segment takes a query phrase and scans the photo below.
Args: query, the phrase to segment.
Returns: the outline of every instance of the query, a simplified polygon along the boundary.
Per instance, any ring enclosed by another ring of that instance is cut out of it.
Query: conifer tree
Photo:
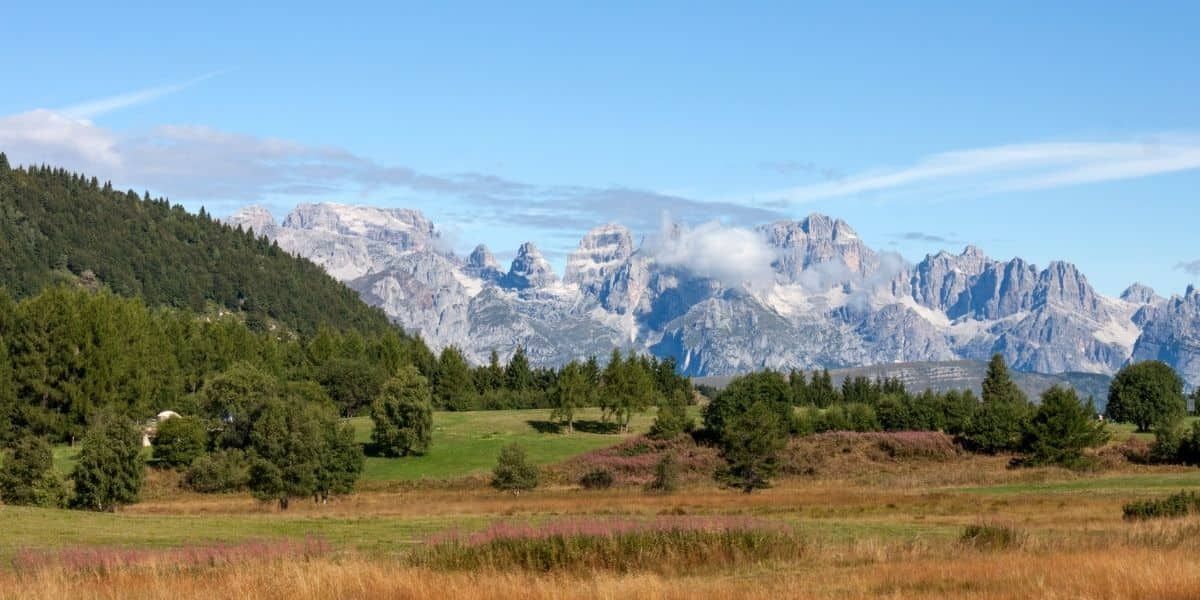
[[[1103,444],[1108,438],[1103,422],[1095,420],[1095,408],[1090,402],[1086,405],[1080,402],[1074,389],[1055,385],[1042,394],[1042,402],[1031,419],[1024,434],[1023,450],[1030,455],[1029,460],[1032,464],[1057,464],[1070,467],[1080,466],[1085,449]]]
[[[460,350],[453,346],[447,346],[442,352],[439,359],[437,375],[434,380],[434,396],[439,408],[447,410],[468,410],[472,405],[472,399],[474,387],[472,382],[470,368]]]
[[[515,391],[523,391],[532,387],[533,383],[533,376],[527,356],[523,347],[518,346],[508,363],[505,369],[505,387],[510,390]]]

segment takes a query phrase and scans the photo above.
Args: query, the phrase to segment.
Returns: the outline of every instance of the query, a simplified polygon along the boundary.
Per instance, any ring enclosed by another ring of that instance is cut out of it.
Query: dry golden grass
[[[942,549],[923,551],[868,544],[798,563],[766,565],[747,572],[684,577],[666,577],[648,574],[573,576],[522,572],[500,573],[441,572],[405,567],[389,562],[352,559],[249,565],[231,569],[179,572],[168,569],[146,569],[97,575],[81,575],[52,570],[29,576],[0,575],[0,598],[167,598],[185,600],[194,598],[301,599],[320,598],[521,598],[544,599],[571,598],[885,598],[997,600],[1015,598],[1180,599],[1200,597],[1200,569],[1195,566],[1194,549],[1151,549],[1121,544],[1103,549],[1052,553],[1022,550],[988,553],[961,550],[953,556]]]
[[[829,475],[784,479],[774,488],[748,495],[700,484],[671,495],[648,495],[635,488],[584,491],[563,486],[540,489],[518,497],[489,490],[482,482],[461,481],[453,485],[378,488],[322,505],[299,501],[285,514],[244,496],[202,496],[161,490],[119,516],[98,516],[95,527],[181,521],[194,528],[240,518],[264,531],[304,532],[310,523],[330,522],[338,552],[330,557],[292,562],[255,562],[225,568],[183,569],[167,564],[96,573],[71,572],[60,568],[18,574],[0,563],[0,598],[288,598],[692,598],[956,598],[990,600],[1005,598],[1171,599],[1200,598],[1200,518],[1130,523],[1121,519],[1121,505],[1128,500],[1200,485],[1192,470],[1119,464],[1099,473],[1080,474],[1058,469],[1007,469],[1007,457],[963,456],[948,462],[898,462]],[[427,523],[431,527],[480,526],[493,521],[605,515],[644,517],[659,514],[756,516],[790,523],[811,542],[802,557],[685,575],[594,573],[458,572],[412,567],[402,551],[372,552],[369,537],[381,532],[414,530],[408,543],[419,541]],[[1021,531],[1020,541],[1007,549],[989,551],[972,548],[958,540],[963,527],[976,523],[999,523]],[[5,535],[4,513],[0,511],[0,539]],[[89,543],[72,534],[70,543]],[[55,516],[28,512],[26,518]]]

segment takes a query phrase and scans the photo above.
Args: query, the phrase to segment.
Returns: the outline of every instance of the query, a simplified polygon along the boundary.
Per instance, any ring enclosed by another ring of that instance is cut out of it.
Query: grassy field
[[[538,464],[548,465],[626,439],[622,435],[582,431],[569,435],[547,431],[548,410],[436,414],[434,448],[426,457],[368,460],[367,480],[359,492],[324,505],[302,500],[283,513],[244,494],[198,495],[172,489],[170,478],[159,477],[143,502],[112,514],[0,506],[0,598],[203,598],[215,597],[284,598],[570,597],[933,598],[1200,598],[1200,573],[1193,564],[1200,547],[1200,517],[1134,524],[1121,519],[1124,502],[1200,488],[1200,469],[1123,464],[1084,474],[1055,468],[1010,469],[1009,457],[962,454],[949,459],[875,462],[861,468],[782,478],[772,488],[748,495],[697,480],[673,494],[649,494],[634,486],[588,491],[557,483],[520,495],[496,492],[474,475],[488,471],[500,447],[515,440],[526,446]],[[414,564],[411,559],[434,536],[449,531],[473,532],[505,523],[537,527],[589,519],[657,519],[760,519],[803,540],[795,555],[758,559],[729,554],[726,566],[697,571],[672,566],[677,560],[659,555],[655,562],[633,561],[635,569],[546,572],[497,568],[463,572]],[[180,568],[170,562],[98,572],[56,568],[25,572],[12,565],[23,552],[62,549],[137,549],[151,556],[169,549],[264,540],[298,540],[313,536],[328,542],[333,554],[292,561],[264,560],[231,566]],[[963,541],[964,528],[978,524],[998,525],[1015,532],[1013,540],[998,547],[979,547]],[[361,442],[369,438],[369,420],[354,420]],[[585,429],[595,429],[598,412],[581,414]],[[70,466],[70,450],[58,449],[59,466]],[[650,415],[635,419],[635,431],[647,428]],[[422,479],[455,479],[452,483],[413,482]]]
[[[581,410],[578,416],[581,428],[572,434],[544,433],[552,427],[549,409],[498,411],[440,412],[435,414],[432,446],[428,454],[414,457],[394,458],[368,457],[363,478],[368,481],[443,479],[485,473],[491,469],[501,448],[511,443],[520,443],[534,462],[542,465],[557,462],[581,453],[615,444],[625,438],[625,434],[588,432],[582,429],[600,429],[601,410],[593,408]],[[359,441],[365,444],[370,438],[371,420],[364,417],[352,419]],[[654,418],[651,411],[635,416],[630,426],[633,433],[645,432]]]

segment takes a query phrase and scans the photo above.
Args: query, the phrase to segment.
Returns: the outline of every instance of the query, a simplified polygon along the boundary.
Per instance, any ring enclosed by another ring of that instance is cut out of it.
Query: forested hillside
[[[312,334],[323,324],[340,330],[355,329],[362,331],[385,328],[388,322],[382,312],[364,304],[356,294],[307,260],[294,257],[263,237],[226,226],[202,211],[193,215],[179,205],[130,192],[119,192],[95,179],[44,166],[13,169],[0,152],[0,285],[18,298],[32,296],[49,285],[65,281],[101,285],[124,297],[141,297],[147,305],[186,308],[199,314],[214,305],[243,313],[249,326],[257,328],[273,319],[299,334]]]

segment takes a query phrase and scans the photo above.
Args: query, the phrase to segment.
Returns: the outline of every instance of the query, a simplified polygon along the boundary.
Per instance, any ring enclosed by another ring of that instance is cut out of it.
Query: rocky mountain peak
[[[964,249],[960,255],[963,258],[969,258],[974,259],[983,258],[987,258],[987,257],[983,250],[977,246],[970,244],[964,247]]]
[[[478,244],[468,257],[463,269],[465,274],[482,279],[486,281],[496,281],[502,278],[504,274],[494,256],[486,245]]]
[[[430,247],[438,236],[433,224],[419,210],[346,205],[330,203],[300,204],[283,220],[282,229],[303,230],[342,236],[351,236],[393,245],[399,250],[415,250]]]
[[[592,287],[600,283],[627,260],[634,252],[632,233],[625,227],[615,224],[606,224],[591,229],[581,240],[577,249],[568,258],[564,279],[565,283],[576,284],[586,287]]]
[[[772,266],[789,281],[799,281],[801,273],[812,265],[829,262],[840,262],[846,267],[850,276],[867,276],[875,271],[879,264],[878,255],[861,241],[855,231],[846,223],[815,212],[801,221],[779,221],[757,228],[768,244],[779,250],[779,256]]]
[[[1034,302],[1051,302],[1071,309],[1093,314],[1099,310],[1099,298],[1085,277],[1074,264],[1062,261],[1054,261],[1040,274]]]
[[[269,210],[261,205],[250,205],[242,208],[226,219],[226,223],[233,227],[241,226],[245,230],[252,229],[258,234],[273,237],[278,226]]]
[[[503,282],[505,287],[520,289],[545,287],[556,282],[557,278],[550,264],[533,242],[525,242],[519,248],[517,253]]]
[[[1136,304],[1155,304],[1163,300],[1160,296],[1158,296],[1154,289],[1139,282],[1136,282],[1131,285],[1120,295],[1120,299],[1124,301]]]

